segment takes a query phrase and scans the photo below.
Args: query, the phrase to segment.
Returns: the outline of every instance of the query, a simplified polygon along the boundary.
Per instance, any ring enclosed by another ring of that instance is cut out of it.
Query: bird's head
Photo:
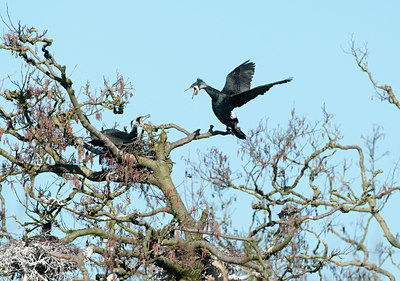
[[[132,129],[139,126],[139,125],[143,124],[143,123],[146,119],[150,117],[150,114],[148,114],[144,116],[140,116],[134,119],[131,123],[131,125]]]
[[[204,81],[198,78],[196,82],[192,84],[189,88],[184,91],[186,91],[193,88],[194,90],[192,97],[193,99],[194,97],[194,96],[198,94],[199,90],[200,90],[208,86]]]

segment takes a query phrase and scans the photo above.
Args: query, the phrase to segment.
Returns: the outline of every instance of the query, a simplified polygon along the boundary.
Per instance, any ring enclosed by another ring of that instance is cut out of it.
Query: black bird
[[[225,86],[221,91],[217,90],[206,84],[203,80],[199,79],[189,87],[186,91],[193,88],[194,92],[192,98],[202,89],[206,91],[212,99],[212,108],[215,115],[222,123],[226,125],[228,130],[232,129],[233,133],[240,139],[245,139],[246,136],[237,125],[239,122],[233,109],[241,106],[258,96],[263,94],[275,85],[289,82],[293,79],[290,78],[250,89],[250,85],[255,71],[255,64],[247,59],[247,61],[235,68],[232,72],[227,75]]]
[[[114,143],[114,145],[118,146],[129,143],[133,142],[137,137],[138,133],[137,129],[140,124],[143,124],[144,120],[150,117],[150,115],[146,115],[144,116],[140,116],[135,119],[131,122],[131,129],[130,133],[129,133],[115,129],[110,129],[102,130],[101,133],[107,137],[110,141]],[[95,136],[91,134],[91,139],[90,143],[95,146],[105,147],[105,143]]]

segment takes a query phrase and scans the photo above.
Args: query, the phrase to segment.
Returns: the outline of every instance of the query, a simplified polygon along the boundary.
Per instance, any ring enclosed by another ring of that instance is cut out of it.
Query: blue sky
[[[51,50],[60,64],[66,64],[77,91],[88,81],[93,89],[100,89],[104,77],[113,79],[117,71],[133,82],[134,95],[123,116],[105,115],[102,122],[111,128],[116,121],[121,126],[127,125],[136,116],[151,113],[151,123],[157,124],[173,122],[190,131],[200,128],[205,131],[213,123],[218,130],[225,128],[212,113],[210,99],[203,91],[192,101],[191,94],[182,92],[199,77],[215,88],[222,89],[227,74],[238,65],[248,59],[256,63],[256,71],[252,85],[255,86],[294,76],[292,83],[275,87],[266,94],[236,110],[240,126],[244,132],[256,127],[261,119],[268,119],[270,126],[286,125],[293,106],[299,115],[304,115],[310,120],[319,120],[322,116],[321,107],[325,104],[328,112],[335,115],[334,123],[340,127],[344,136],[343,144],[361,144],[360,136],[371,133],[373,124],[383,125],[386,137],[381,146],[383,150],[390,150],[391,154],[385,160],[384,167],[389,167],[400,155],[399,144],[399,111],[394,106],[379,101],[374,94],[374,90],[366,75],[359,70],[351,56],[347,54],[352,33],[358,47],[367,42],[369,51],[369,67],[378,83],[391,85],[395,92],[399,92],[400,38],[399,34],[400,20],[398,16],[400,5],[397,1],[167,1],[8,1],[9,14],[13,20],[42,30],[48,29],[48,37],[55,39]],[[172,155],[173,159],[177,163],[174,172],[178,182],[182,180],[184,168],[181,156],[194,155],[212,146],[222,147],[234,160],[239,144],[235,137],[218,137],[193,143]],[[3,50],[0,54],[0,78],[12,73],[18,77],[19,61]],[[0,1],[0,14],[5,15],[7,1]]]
[[[236,1],[204,1],[200,3],[177,1],[119,1],[99,3],[80,1],[69,1],[65,4],[57,4],[53,1],[41,1],[40,5],[30,1],[10,1],[8,5],[10,14],[13,20],[48,31],[48,36],[54,39],[53,51],[59,62],[67,65],[77,90],[88,80],[93,88],[101,87],[103,77],[114,78],[117,70],[134,84],[134,97],[126,111],[135,115],[118,116],[118,122],[125,126],[137,114],[152,113],[152,123],[176,122],[189,130],[206,129],[210,124],[220,125],[211,110],[209,97],[204,93],[192,101],[190,93],[182,93],[198,76],[216,88],[223,88],[226,74],[248,58],[256,63],[256,72],[253,82],[254,86],[294,76],[292,83],[274,88],[266,95],[236,110],[242,129],[247,131],[255,126],[261,118],[268,118],[273,123],[282,123],[294,105],[297,112],[313,119],[321,116],[321,106],[325,103],[329,112],[333,113],[346,136],[357,138],[371,128],[371,123],[384,124],[387,132],[397,129],[397,124],[387,120],[395,120],[398,112],[390,105],[380,103],[377,99],[371,100],[374,90],[364,74],[358,70],[351,56],[346,54],[351,33],[360,47],[367,41],[370,52],[369,66],[378,82],[390,84],[396,91],[398,72],[396,68],[400,61],[398,49],[400,39],[398,29],[400,20],[396,19],[399,6],[395,1],[387,1],[377,4],[372,1],[337,1],[328,4],[317,1],[258,1],[247,3]],[[14,58],[2,51],[0,59],[18,70],[19,65]],[[233,137],[229,143],[233,145],[237,142]],[[4,16],[5,6],[4,1],[1,12]],[[10,73],[9,67],[0,71]]]

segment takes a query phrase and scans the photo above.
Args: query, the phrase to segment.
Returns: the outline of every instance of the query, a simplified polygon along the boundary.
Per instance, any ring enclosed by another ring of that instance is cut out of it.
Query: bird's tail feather
[[[235,136],[239,138],[240,139],[244,139],[242,140],[246,139],[246,135],[241,131],[240,126],[239,128],[236,124],[235,127],[232,128],[232,130]]]

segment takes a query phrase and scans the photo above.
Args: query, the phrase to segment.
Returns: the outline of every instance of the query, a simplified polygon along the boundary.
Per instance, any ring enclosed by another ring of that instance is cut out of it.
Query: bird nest
[[[120,149],[124,151],[126,153],[133,154],[131,155],[143,156],[152,158],[154,157],[154,153],[152,150],[152,143],[143,139],[142,139],[129,143],[125,144],[121,146],[120,145]]]
[[[123,144],[118,146],[119,149],[124,152],[125,155],[129,155],[135,157],[139,156],[143,157],[154,158],[155,154],[152,150],[152,143],[144,140],[137,140],[130,143]],[[99,150],[95,153],[100,156],[101,163],[106,164],[113,165],[117,163],[120,164],[124,164],[119,161],[113,157],[111,152],[105,146]]]
[[[6,276],[11,279],[20,278],[24,280],[64,280],[67,274],[72,274],[77,268],[77,264],[63,258],[58,258],[61,256],[76,256],[79,251],[76,247],[60,242],[56,237],[49,235],[31,238],[26,242],[12,239],[0,246],[0,276]]]
[[[139,176],[151,173],[149,169],[140,165],[136,161],[136,157],[142,157],[153,158],[156,156],[152,150],[152,144],[141,140],[119,146],[119,149],[123,151],[124,153],[122,160],[117,159],[113,157],[109,150],[105,148],[100,155],[100,160],[103,165],[104,169],[104,176],[108,181],[121,182],[125,182],[126,184],[137,181]]]

